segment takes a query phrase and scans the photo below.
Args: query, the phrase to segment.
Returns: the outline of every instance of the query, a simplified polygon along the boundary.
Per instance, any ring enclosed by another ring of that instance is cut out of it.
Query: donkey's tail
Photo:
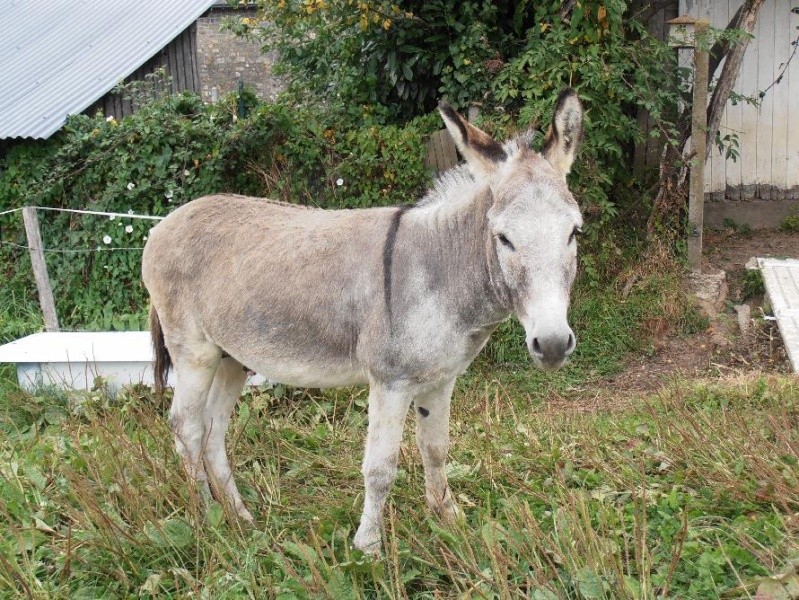
[[[162,397],[164,390],[167,385],[168,373],[172,365],[171,357],[166,346],[159,318],[154,306],[150,307],[149,324],[154,355],[154,364],[153,368],[155,393],[158,397]]]

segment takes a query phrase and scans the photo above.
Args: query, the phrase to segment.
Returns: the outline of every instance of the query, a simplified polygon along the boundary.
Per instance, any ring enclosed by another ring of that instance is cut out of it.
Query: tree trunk
[[[751,36],[746,35],[728,52],[723,68],[708,106],[707,147],[706,145],[705,161],[709,155],[718,130],[722,114],[739,75],[743,58]],[[764,0],[747,0],[742,7],[740,13],[740,21],[737,28],[749,34],[753,32],[757,20],[757,16]]]

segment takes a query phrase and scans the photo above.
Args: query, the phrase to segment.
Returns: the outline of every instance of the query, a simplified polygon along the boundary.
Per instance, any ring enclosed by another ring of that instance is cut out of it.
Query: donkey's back
[[[153,229],[143,255],[143,279],[171,345],[202,348],[205,341],[271,379],[295,385],[332,386],[366,382],[365,373],[357,358],[358,339],[374,302],[382,238],[380,233],[389,226],[392,209],[349,210],[329,211],[240,196],[220,195],[203,197],[179,208]]]

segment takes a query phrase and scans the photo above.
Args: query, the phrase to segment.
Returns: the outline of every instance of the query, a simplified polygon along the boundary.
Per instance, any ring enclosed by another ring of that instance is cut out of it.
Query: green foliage
[[[237,23],[233,28],[257,33],[265,26],[264,42],[271,48],[279,50],[283,67],[293,79],[295,92],[324,98],[327,102],[351,108],[355,115],[368,105],[382,118],[396,120],[427,113],[435,107],[442,92],[459,106],[479,100],[487,90],[491,72],[487,60],[500,65],[501,49],[507,40],[507,29],[520,29],[524,10],[509,3],[446,0],[439,2],[416,0],[393,2],[386,0],[335,2],[320,0],[270,0],[264,4],[264,22]]]
[[[779,229],[782,231],[794,233],[799,232],[799,214],[791,214],[783,219],[780,223]]]
[[[728,229],[744,237],[748,236],[752,234],[752,230],[751,226],[747,223],[738,223],[733,219],[728,217],[723,219],[723,225],[725,229]]]
[[[765,284],[760,269],[746,269],[743,276],[741,293],[743,301],[758,297],[762,297],[765,293]]]
[[[715,144],[720,155],[724,156],[725,160],[731,160],[736,163],[740,155],[740,150],[739,137],[737,132],[729,133],[723,136],[721,135],[721,131],[717,130],[715,138]]]
[[[625,4],[616,2],[597,7],[593,3],[577,4],[569,22],[557,18],[558,4],[536,8],[536,21],[541,25],[528,29],[523,48],[492,81],[493,100],[507,110],[519,109],[519,125],[542,129],[550,122],[554,95],[566,85],[576,88],[586,108],[585,137],[571,182],[572,187],[589,219],[588,235],[595,240],[618,215],[620,202],[626,198],[640,205],[640,197],[623,192],[636,184],[631,167],[631,148],[645,140],[636,120],[638,108],[646,108],[652,121],[661,125],[651,133],[671,140],[676,134],[669,120],[674,111],[677,94],[674,72],[676,67],[673,55],[662,43],[652,38],[640,24],[628,17]]]
[[[592,250],[598,249],[601,234],[623,214],[644,212],[647,204],[640,199],[644,182],[636,179],[631,168],[634,146],[645,141],[637,120],[640,109],[646,109],[655,128],[649,133],[667,143],[678,137],[674,122],[679,94],[676,57],[665,44],[653,38],[642,24],[632,19],[626,2],[584,2],[574,4],[567,19],[561,17],[562,2],[432,2],[376,0],[329,3],[323,0],[270,0],[264,4],[263,22],[247,20],[246,26],[238,22],[234,28],[251,32],[265,31],[265,44],[280,50],[282,65],[292,77],[292,98],[319,98],[355,119],[399,121],[431,111],[438,98],[445,98],[462,110],[474,102],[482,107],[482,124],[490,133],[502,129],[511,134],[519,128],[547,129],[556,95],[564,86],[574,86],[587,108],[585,138],[571,184],[588,218],[586,230]],[[734,152],[734,138],[725,141],[728,152]]]

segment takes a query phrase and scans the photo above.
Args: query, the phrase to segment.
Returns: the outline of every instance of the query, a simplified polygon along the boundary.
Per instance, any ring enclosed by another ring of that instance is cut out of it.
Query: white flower
[[[133,190],[135,188],[135,184],[131,182],[130,181],[127,185],[127,189],[129,190]]]
[[[116,218],[115,215],[110,215],[109,218],[109,220],[113,221]]]
[[[186,169],[184,169],[183,174],[184,176],[188,176],[190,175],[190,171]],[[235,116],[234,119],[235,121]]]
[[[103,238],[103,242],[107,245],[111,243],[112,241],[112,240],[111,236],[107,235],[106,234]]]
[[[166,199],[171,200],[173,197],[173,192],[172,190],[168,190],[164,195]]]
[[[132,233],[133,231],[133,226],[131,225],[127,225],[125,228],[126,233]]]
[[[338,178],[336,181],[336,185],[338,186],[342,186],[344,183],[344,182],[343,178]]]
[[[143,241],[146,241],[148,238],[147,234],[146,236],[145,234],[142,238]]]
[[[131,209],[130,208],[127,212],[128,215],[133,215],[134,213],[135,212]]]
[[[114,116],[113,115],[109,115],[111,116],[106,117],[106,122],[114,122],[115,120]]]

